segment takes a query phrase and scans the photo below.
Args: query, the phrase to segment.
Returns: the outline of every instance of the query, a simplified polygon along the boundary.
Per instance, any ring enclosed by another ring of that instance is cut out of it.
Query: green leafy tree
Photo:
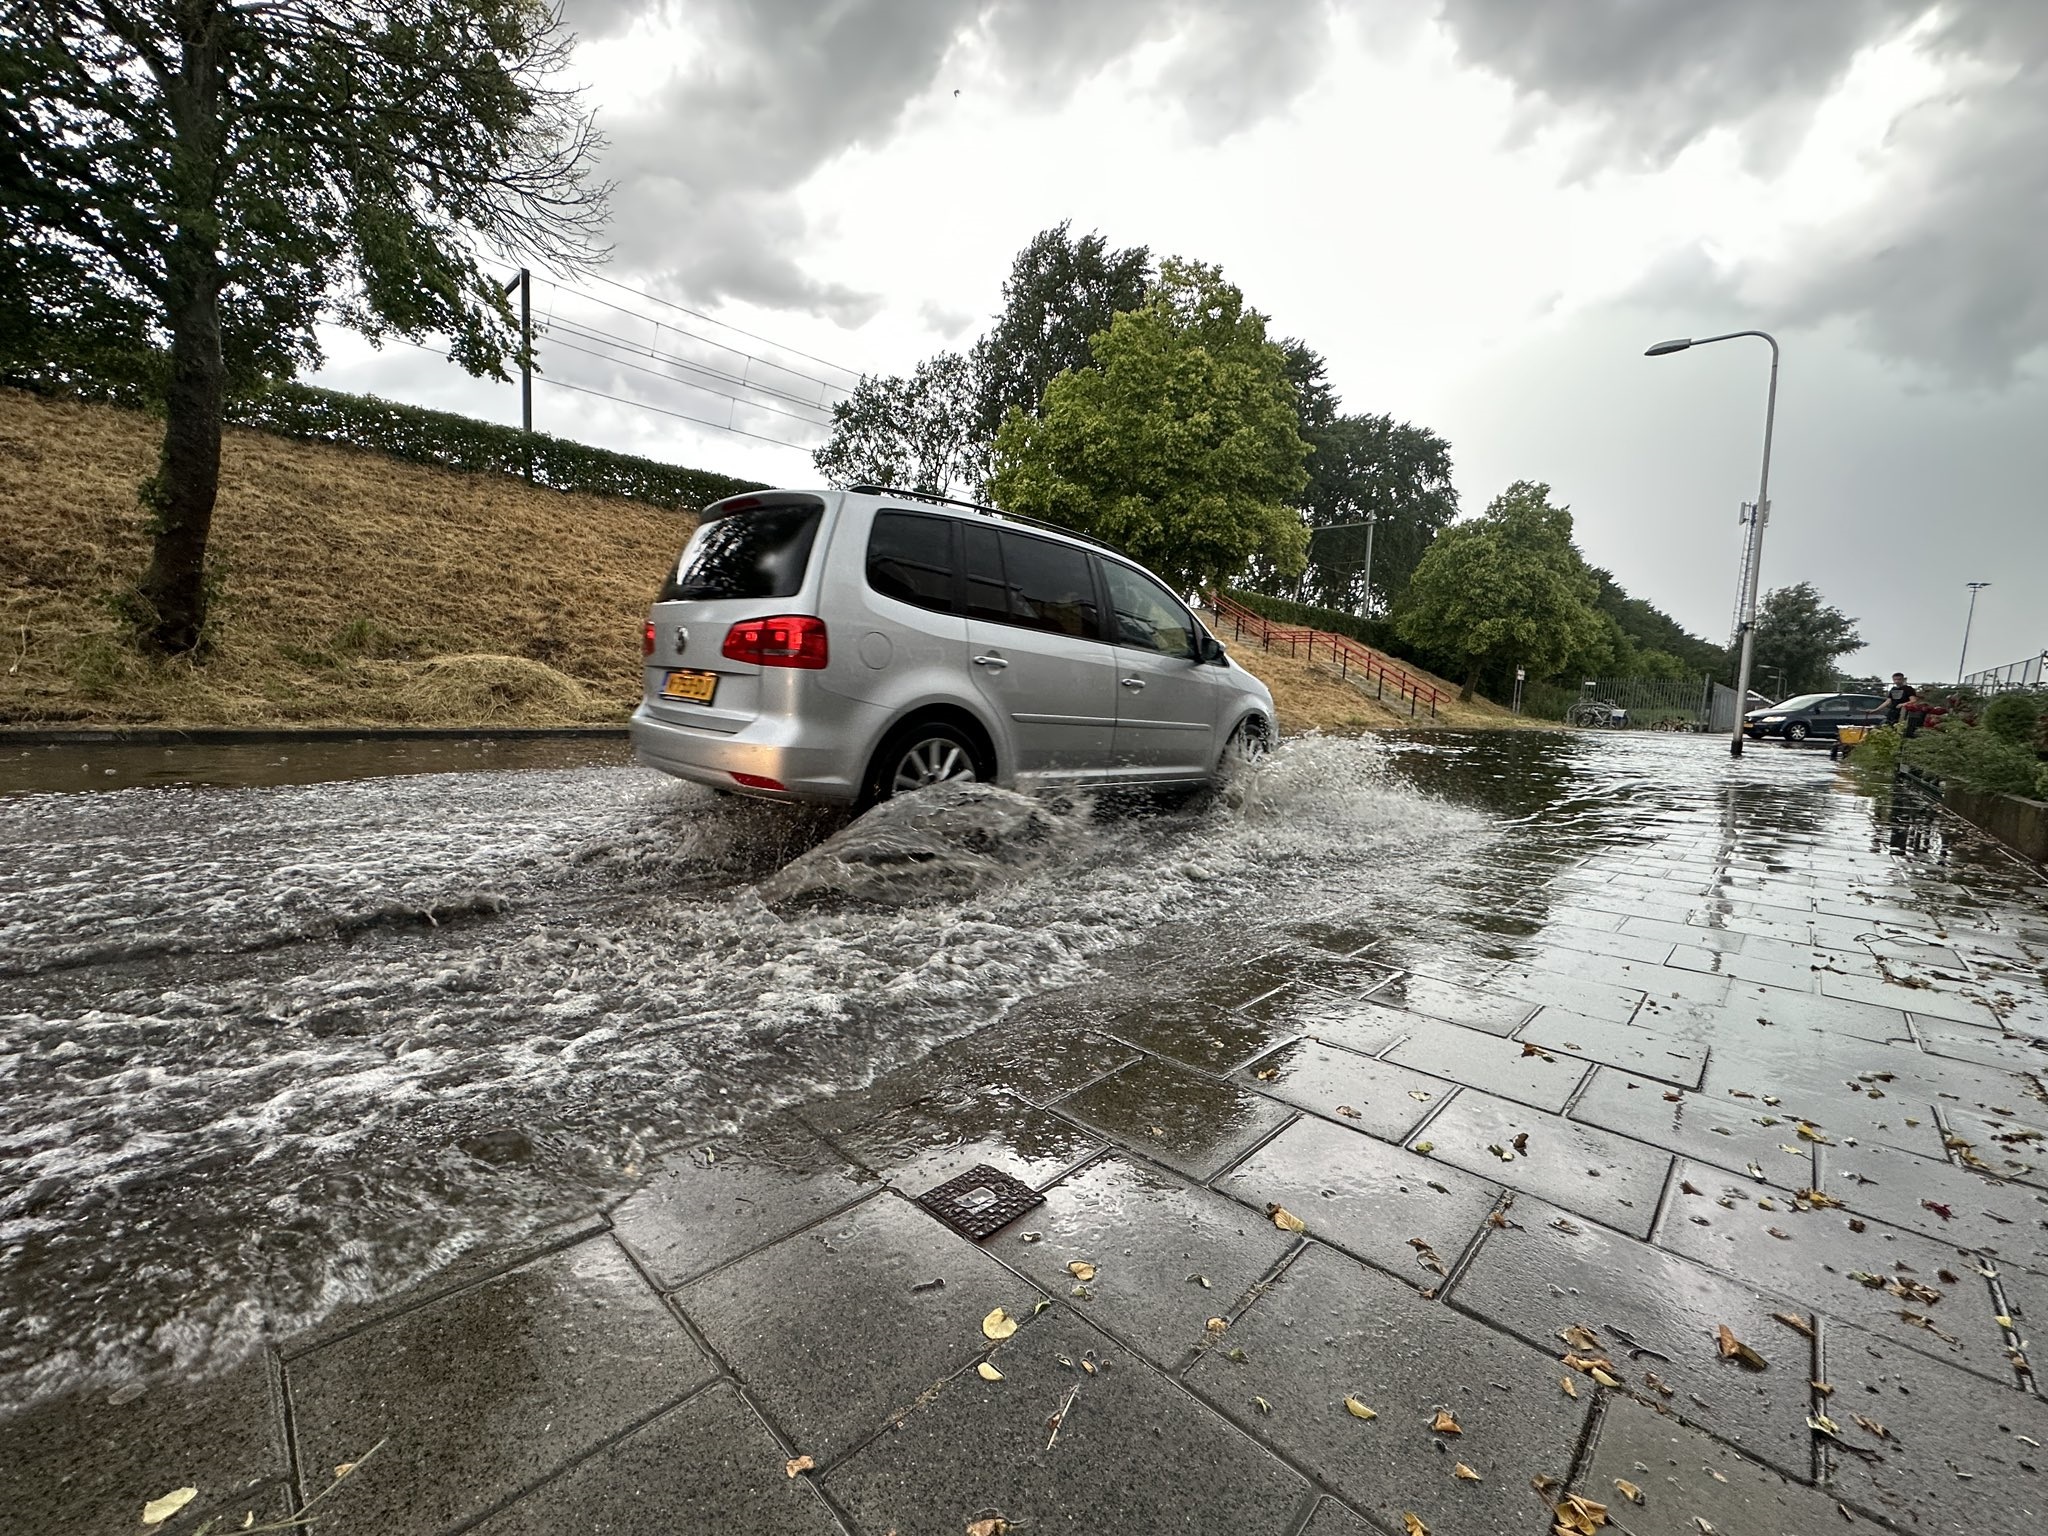
[[[1464,676],[1460,697],[1470,700],[1485,674],[1498,678],[1520,664],[1535,678],[1547,677],[1602,644],[1609,634],[1594,606],[1598,585],[1573,546],[1570,510],[1550,505],[1548,485],[1519,481],[1495,498],[1481,517],[1452,525],[1439,534],[1417,566],[1396,623],[1403,638],[1431,653],[1451,659]]]
[[[142,638],[159,652],[190,652],[201,644],[207,608],[206,551],[217,491],[224,394],[317,363],[316,320],[336,320],[371,336],[445,336],[454,360],[474,373],[500,376],[518,341],[488,250],[571,271],[590,261],[606,195],[583,178],[597,141],[573,94],[557,87],[570,45],[542,0],[11,0],[0,19],[0,227],[8,252],[0,261],[0,372],[58,383],[92,374],[161,400],[166,424],[158,470],[142,496],[152,516],[153,554],[140,583]]]
[[[1864,647],[1855,627],[1857,621],[1825,603],[1812,584],[1804,582],[1770,591],[1759,601],[1754,629],[1752,680],[1782,672],[1786,696],[1829,690],[1834,684],[1839,659]],[[1729,676],[1735,673],[1732,656]]]
[[[1596,567],[1591,570],[1600,587],[1595,607],[1614,621],[1629,647],[1618,654],[1614,676],[1678,679],[1725,675],[1726,649],[1690,633],[1672,618],[1644,600],[1629,596],[1608,572]]]
[[[864,377],[849,398],[833,406],[833,433],[827,444],[813,453],[814,463],[832,485],[875,484],[947,495],[958,485],[978,479],[976,471],[982,459],[972,366],[962,354],[945,352],[919,363],[910,376]]]
[[[1048,385],[1037,417],[1013,411],[996,439],[993,490],[1003,505],[1115,542],[1185,590],[1230,582],[1256,558],[1290,575],[1300,570],[1307,534],[1293,505],[1305,482],[1306,447],[1297,428],[1296,401],[1280,348],[1266,339],[1265,321],[1215,267],[1169,258],[1142,308],[1116,315],[1107,331],[1093,338],[1094,367],[1064,372]]]
[[[1036,414],[1048,384],[1062,371],[1087,368],[1095,361],[1090,338],[1108,330],[1115,316],[1144,304],[1151,265],[1150,250],[1142,246],[1113,251],[1099,232],[1073,239],[1067,220],[1035,236],[1016,257],[1003,288],[1004,309],[973,350],[977,416],[984,441],[992,442],[1012,408]]]

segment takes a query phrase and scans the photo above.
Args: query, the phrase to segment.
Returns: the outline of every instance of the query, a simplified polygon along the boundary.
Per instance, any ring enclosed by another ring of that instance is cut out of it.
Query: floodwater
[[[1574,864],[1608,851],[1675,843],[1760,869],[1845,840],[1892,855],[1896,901],[2000,902],[2028,880],[1923,816],[1898,818],[1845,791],[1821,755],[1761,749],[1734,763],[1719,739],[1637,735],[1449,735],[1294,741],[1223,794],[1172,808],[953,785],[861,817],[726,799],[618,761],[615,743],[537,761],[451,746],[440,764],[282,765],[278,748],[214,749],[177,763],[72,749],[0,781],[0,1414],[46,1393],[220,1367],[343,1306],[399,1290],[475,1249],[615,1199],[664,1150],[803,1100],[845,1092],[1000,1017],[1022,999],[1174,959],[1185,989],[1263,952],[1342,953],[1372,943],[1375,959],[1452,976],[1513,956]]]

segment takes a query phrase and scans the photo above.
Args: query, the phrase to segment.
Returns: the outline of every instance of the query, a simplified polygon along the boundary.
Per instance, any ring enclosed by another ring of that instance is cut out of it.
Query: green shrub
[[[1894,779],[1903,741],[1901,729],[1896,725],[1874,729],[1851,751],[1847,760],[1851,777],[1860,789],[1867,793],[1878,794],[1888,792]]]
[[[2036,790],[2040,766],[2031,746],[2015,744],[1984,727],[1951,720],[1934,730],[1924,732],[1904,744],[1903,760],[1944,780],[1973,790],[2029,796]]]
[[[2035,740],[2043,712],[2043,697],[2032,693],[2010,692],[1997,695],[1984,708],[1981,715],[1981,727],[2001,739],[2016,745],[2031,746]]]
[[[760,483],[664,463],[453,414],[291,383],[274,383],[259,393],[231,398],[225,411],[230,422],[296,439],[342,444],[375,450],[406,460],[467,471],[530,475],[533,483],[550,488],[629,497],[665,507],[695,510],[727,496],[763,488]]]

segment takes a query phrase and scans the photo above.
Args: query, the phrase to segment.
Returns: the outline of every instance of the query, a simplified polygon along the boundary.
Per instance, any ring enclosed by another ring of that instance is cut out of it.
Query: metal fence
[[[1986,694],[2022,689],[2038,689],[2048,684],[2048,651],[2039,655],[2003,666],[1970,673],[1963,680],[1964,685]]]
[[[1555,685],[1531,684],[1525,692],[1525,706],[1532,715],[1567,720],[1575,706],[1587,702],[1605,703],[1626,714],[1625,724],[1631,728],[1686,730],[1732,730],[1735,722],[1735,691],[1704,677],[1690,680],[1619,678],[1589,680],[1578,691]]]

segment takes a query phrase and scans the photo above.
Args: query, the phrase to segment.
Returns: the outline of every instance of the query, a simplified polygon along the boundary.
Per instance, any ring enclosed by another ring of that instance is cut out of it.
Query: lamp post
[[[1753,635],[1763,530],[1769,512],[1768,483],[1780,354],[1776,338],[1762,330],[1747,330],[1701,338],[1687,338],[1662,341],[1645,350],[1645,356],[1662,356],[1696,346],[1743,337],[1763,338],[1772,349],[1759,492],[1750,528],[1746,581],[1738,595],[1741,642],[1736,692],[1737,700],[1730,750],[1735,758],[1743,755],[1744,725],[1753,654]]]
[[[1309,536],[1311,546],[1315,536],[1326,532],[1363,527],[1367,530],[1367,539],[1364,566],[1364,576],[1366,607],[1370,609],[1372,597],[1371,578],[1374,530],[1379,519],[1376,512],[1370,512],[1363,521],[1326,525],[1311,529]]]
[[[1974,607],[1979,591],[1992,584],[1986,581],[1972,581],[1966,583],[1970,596],[1958,665],[1957,686],[1962,687],[1964,683],[1968,643],[1974,616]]]

